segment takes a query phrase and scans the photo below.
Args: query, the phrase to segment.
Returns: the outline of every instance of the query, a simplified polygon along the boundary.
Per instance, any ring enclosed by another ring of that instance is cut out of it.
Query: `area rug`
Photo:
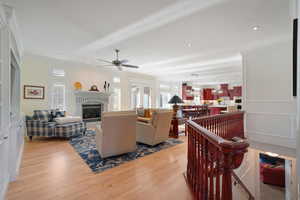
[[[162,143],[152,147],[144,144],[137,143],[137,147],[136,151],[118,156],[111,157],[102,159],[99,154],[96,147],[95,138],[95,131],[91,130],[87,130],[85,135],[74,138],[72,138],[69,142],[82,158],[90,168],[93,172],[97,173],[102,172],[106,170],[120,165],[127,162],[134,160],[170,147],[183,143],[183,141],[176,139],[170,138],[166,141]]]

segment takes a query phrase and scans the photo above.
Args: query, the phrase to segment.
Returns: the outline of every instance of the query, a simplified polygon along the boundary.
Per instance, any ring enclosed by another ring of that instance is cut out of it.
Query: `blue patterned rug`
[[[136,151],[118,156],[111,157],[102,159],[97,150],[95,140],[95,131],[87,130],[86,135],[77,137],[76,138],[72,138],[69,142],[79,154],[81,157],[87,164],[93,172],[97,173],[102,172],[108,169],[118,166],[122,164],[139,158],[159,151],[179,144],[183,143],[183,141],[176,139],[170,138],[166,141],[162,143],[152,147],[144,144],[137,143],[137,147]]]

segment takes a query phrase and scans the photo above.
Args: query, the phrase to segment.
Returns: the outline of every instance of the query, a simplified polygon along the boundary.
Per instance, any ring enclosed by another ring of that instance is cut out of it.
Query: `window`
[[[151,106],[151,88],[149,87],[144,87],[144,91],[143,106],[145,108],[150,108]]]
[[[66,110],[66,83],[65,70],[60,68],[51,68],[50,74],[51,78],[51,79],[49,87],[49,107],[52,109]]]
[[[56,77],[64,77],[65,75],[65,71],[62,69],[55,69],[55,67],[52,71],[52,75]]]
[[[131,108],[134,109],[141,106],[140,103],[140,88],[135,85],[132,85],[131,90]]]
[[[113,83],[120,83],[121,82],[120,77],[113,77]]]
[[[121,109],[121,89],[119,88],[113,88],[112,101],[112,110],[115,111],[120,111]]]
[[[170,108],[170,104],[168,103],[171,97],[171,94],[168,92],[161,92],[160,95],[160,100],[159,105],[160,103],[160,108]]]
[[[52,98],[51,102],[52,102],[51,108],[53,109],[66,110],[65,103],[65,85],[63,84],[54,84],[52,88],[52,93],[51,98]]]
[[[170,88],[170,86],[165,84],[160,84],[160,89],[164,89],[167,90],[165,89],[169,90]]]

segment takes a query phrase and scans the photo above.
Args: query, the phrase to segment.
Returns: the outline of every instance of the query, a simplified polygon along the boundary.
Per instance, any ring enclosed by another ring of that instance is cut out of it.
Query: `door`
[[[131,88],[130,93],[131,91],[130,98],[131,98],[130,101],[131,109],[135,109],[139,107],[147,108],[151,108],[153,106],[153,102],[152,87],[142,84],[131,84]]]
[[[8,65],[9,61],[9,55],[7,50],[9,46],[8,45],[9,43],[8,32],[1,24],[1,14],[0,17],[0,164],[0,199],[4,198],[5,191],[6,191],[9,179],[8,165],[9,161],[8,159],[9,139],[9,105],[9,90],[9,77],[7,76],[9,73],[9,69]],[[1,12],[1,6],[0,8],[0,14]]]

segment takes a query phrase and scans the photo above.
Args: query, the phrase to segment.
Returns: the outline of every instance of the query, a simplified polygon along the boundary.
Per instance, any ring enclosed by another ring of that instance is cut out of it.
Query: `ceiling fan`
[[[120,50],[119,49],[115,49],[116,55],[116,59],[112,61],[109,61],[101,59],[98,59],[96,60],[104,62],[109,63],[111,64],[107,65],[101,65],[104,66],[115,66],[121,71],[122,71],[122,67],[133,68],[138,69],[136,68],[140,68],[138,66],[126,64],[127,63],[130,61],[126,60],[119,60],[119,54]]]

